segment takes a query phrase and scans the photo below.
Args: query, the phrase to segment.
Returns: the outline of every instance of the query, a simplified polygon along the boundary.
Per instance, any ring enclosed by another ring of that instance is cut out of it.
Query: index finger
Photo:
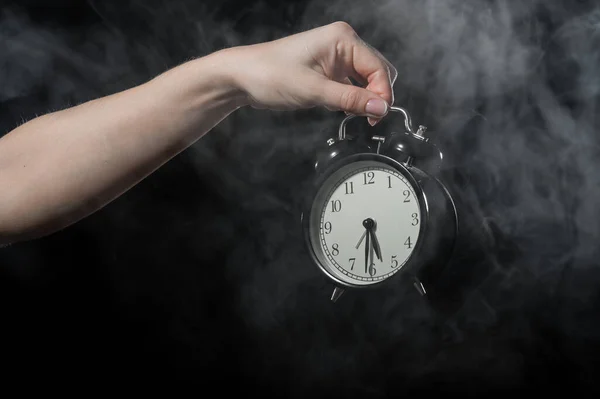
[[[380,52],[356,36],[356,42],[353,44],[352,59],[353,76],[367,85],[365,88],[377,94],[388,102],[389,106],[393,105],[394,99],[393,86],[397,77],[397,70]]]

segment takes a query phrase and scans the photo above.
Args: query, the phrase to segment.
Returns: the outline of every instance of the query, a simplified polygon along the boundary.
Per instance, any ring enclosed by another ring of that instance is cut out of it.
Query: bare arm
[[[244,98],[223,73],[226,59],[220,52],[209,56],[184,64],[138,87],[68,109],[37,118],[15,129],[0,140],[0,243],[40,236],[63,228],[94,212],[123,193],[194,142],[242,104]]]
[[[272,42],[220,51],[177,67],[140,86],[68,109],[37,118],[17,128],[0,139],[0,245],[47,235],[75,223],[109,203],[197,140],[239,107],[249,105],[258,108],[285,109],[307,108],[320,105],[364,115],[382,117],[393,100],[391,88],[396,75],[390,76],[390,67],[380,55],[363,45],[347,24],[333,24]],[[358,88],[340,82],[349,75],[362,80],[367,88]],[[366,112],[365,108],[370,99],[385,102],[372,112]]]

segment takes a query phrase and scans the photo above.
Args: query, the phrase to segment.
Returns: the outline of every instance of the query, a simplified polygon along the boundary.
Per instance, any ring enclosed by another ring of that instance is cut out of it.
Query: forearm
[[[0,244],[45,235],[65,227],[96,211],[123,193],[194,142],[237,108],[244,105],[244,98],[226,74],[228,58],[224,51],[181,65],[142,85],[120,93],[37,118],[19,127],[0,139]]]

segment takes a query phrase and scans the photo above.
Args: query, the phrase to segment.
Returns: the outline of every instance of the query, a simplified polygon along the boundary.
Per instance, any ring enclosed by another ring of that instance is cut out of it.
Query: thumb
[[[329,108],[338,109],[353,114],[361,116],[368,116],[378,118],[385,116],[390,108],[387,102],[375,93],[366,89],[351,85],[344,84],[333,81],[328,81],[321,86],[322,100],[323,105]]]

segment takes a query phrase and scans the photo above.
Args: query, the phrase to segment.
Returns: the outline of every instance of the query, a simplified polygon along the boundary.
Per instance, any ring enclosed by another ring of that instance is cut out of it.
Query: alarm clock
[[[411,282],[422,296],[427,296],[429,288],[440,274],[451,257],[458,234],[458,216],[454,201],[448,189],[438,176],[443,158],[442,152],[426,135],[426,126],[420,126],[415,132],[408,112],[400,107],[390,107],[390,112],[403,116],[404,122],[402,129],[381,134],[346,135],[346,124],[357,115],[348,115],[342,120],[337,135],[327,140],[325,149],[318,154],[314,166],[314,175],[308,184],[301,214],[301,222],[305,244],[311,260],[333,285],[332,301],[336,302],[343,293],[349,290],[375,289],[384,285],[405,281]]]

